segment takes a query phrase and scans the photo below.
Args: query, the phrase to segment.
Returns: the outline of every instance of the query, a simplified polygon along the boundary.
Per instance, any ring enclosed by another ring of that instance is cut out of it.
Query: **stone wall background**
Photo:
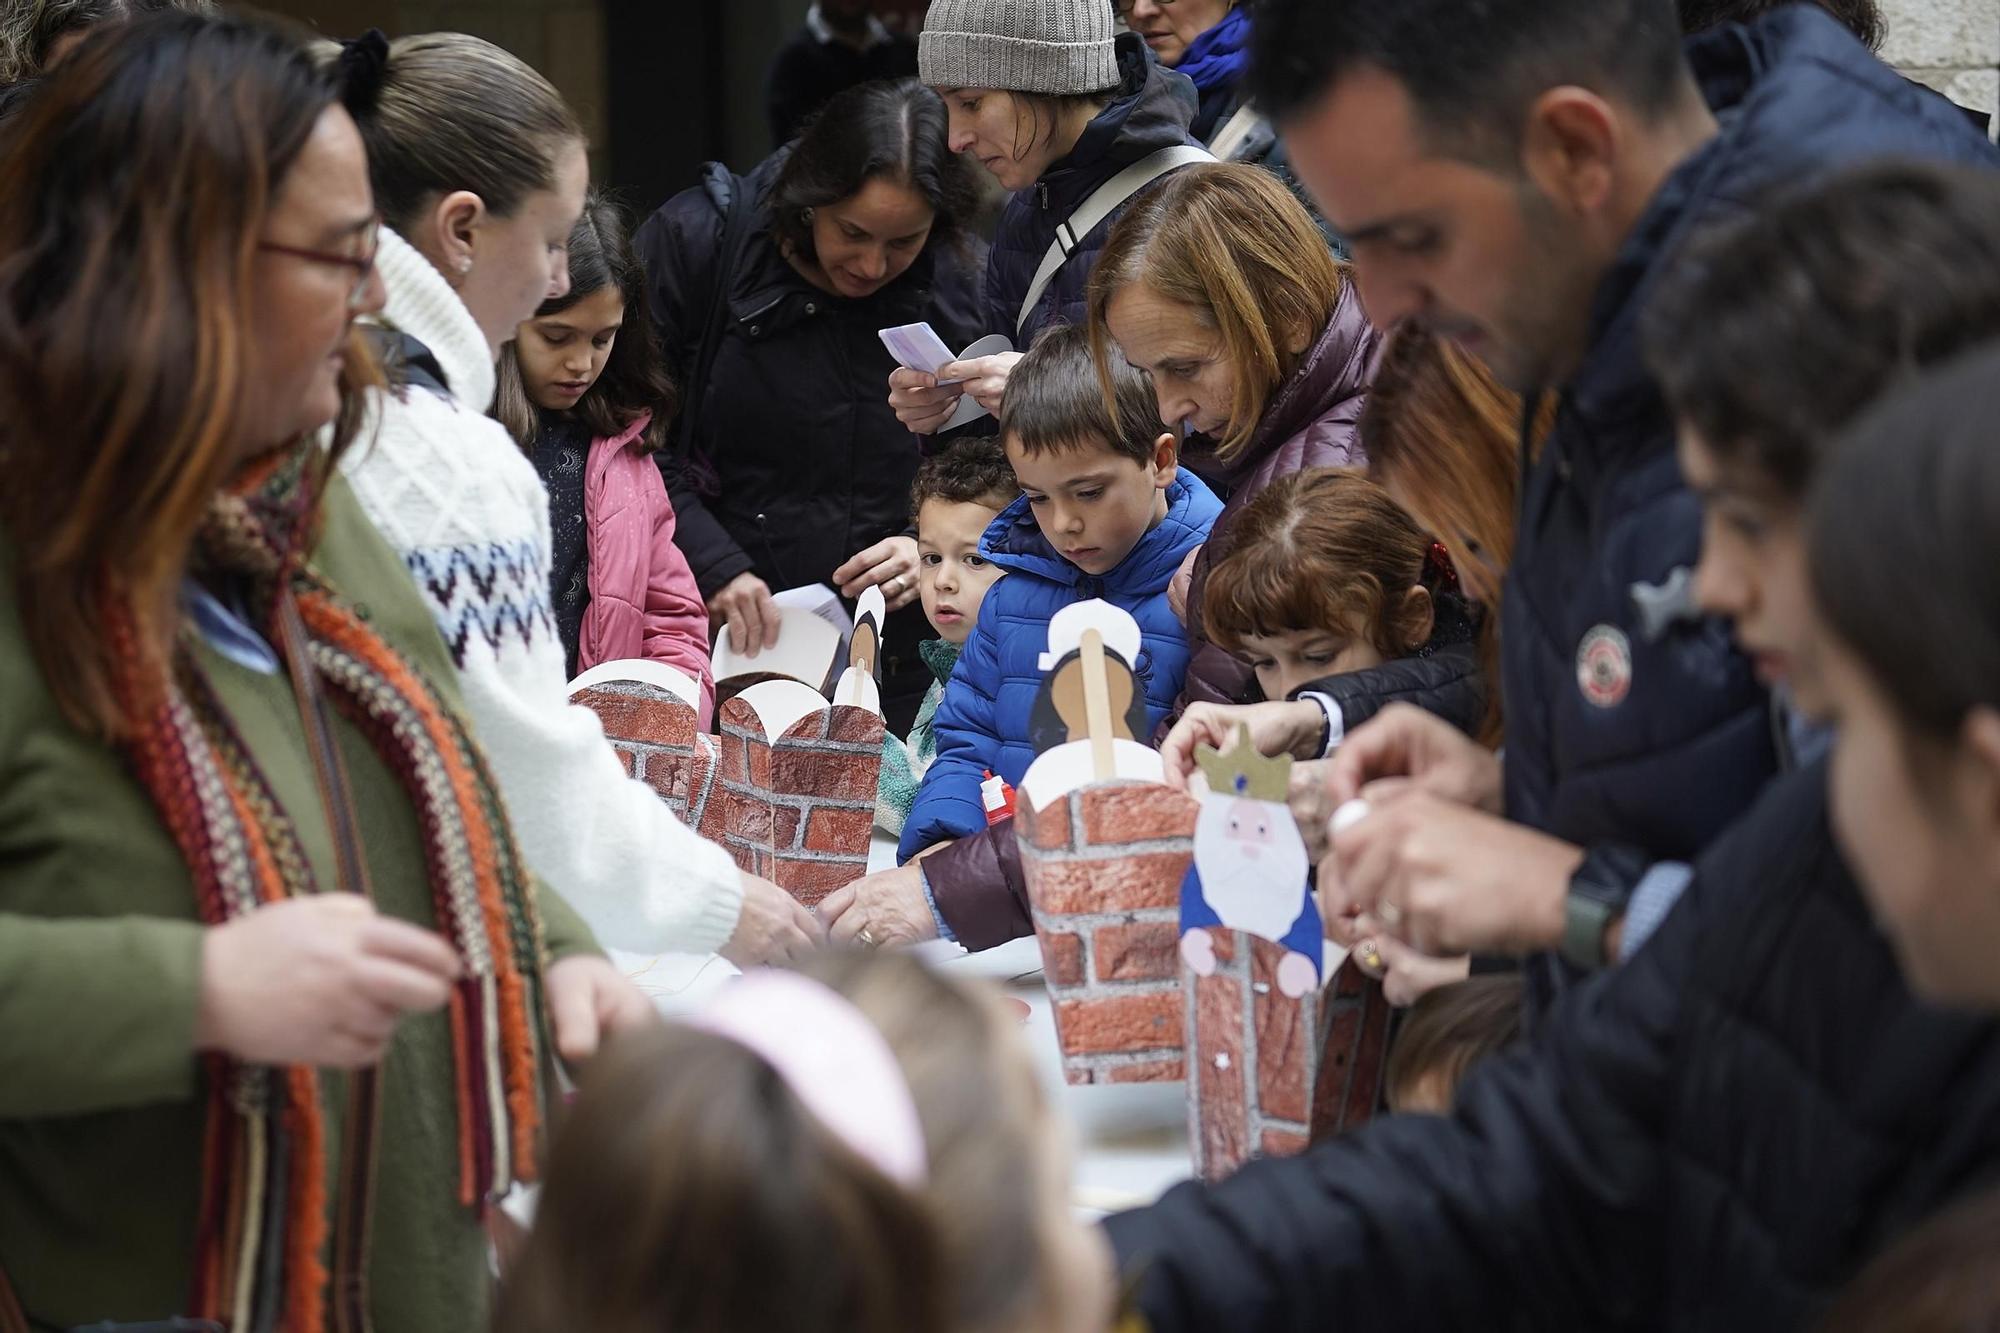
[[[2000,100],[2000,9],[2000,0],[1881,0],[1889,29],[1882,55],[1906,74],[1965,104],[1992,114]]]

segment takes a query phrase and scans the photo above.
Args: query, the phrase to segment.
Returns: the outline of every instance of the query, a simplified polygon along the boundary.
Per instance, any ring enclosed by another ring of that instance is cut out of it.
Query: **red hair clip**
[[[1454,563],[1448,550],[1442,542],[1433,540],[1428,552],[1426,562],[1446,588],[1456,590],[1460,586]]]

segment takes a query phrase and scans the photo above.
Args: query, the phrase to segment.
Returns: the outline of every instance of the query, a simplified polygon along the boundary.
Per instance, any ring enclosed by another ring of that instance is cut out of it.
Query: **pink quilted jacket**
[[[619,435],[594,439],[585,466],[589,600],[579,635],[578,673],[606,661],[640,657],[663,661],[682,670],[699,683],[701,724],[706,728],[714,711],[707,612],[690,567],[674,542],[676,517],[654,458],[637,447],[651,417],[643,415]]]

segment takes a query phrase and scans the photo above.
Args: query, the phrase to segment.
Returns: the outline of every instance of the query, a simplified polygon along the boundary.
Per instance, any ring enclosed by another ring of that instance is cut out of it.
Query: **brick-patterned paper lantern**
[[[630,774],[651,785],[685,823],[700,830],[716,763],[714,739],[699,730],[695,708],[666,689],[637,680],[613,678],[577,692],[570,700],[595,712]]]
[[[1017,805],[1016,830],[1068,1083],[1075,1084],[1181,1080],[1185,1075],[1183,989],[1180,977],[1178,910],[1180,886],[1190,861],[1197,805],[1185,795],[1159,785],[1084,786],[1037,810],[1024,798]]]
[[[831,706],[798,718],[776,741],[768,737],[754,708],[739,697],[723,705],[718,760],[719,790],[709,804],[722,812],[717,837],[746,871],[771,879],[809,908],[833,891],[866,876],[884,733],[883,719],[861,708]]]

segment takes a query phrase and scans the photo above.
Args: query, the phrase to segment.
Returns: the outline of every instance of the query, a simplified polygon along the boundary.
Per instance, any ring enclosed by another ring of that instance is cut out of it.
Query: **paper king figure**
[[[1208,976],[1216,969],[1213,928],[1239,930],[1287,947],[1276,974],[1279,990],[1288,997],[1301,997],[1319,985],[1323,965],[1322,924],[1308,884],[1308,855],[1288,807],[1290,757],[1266,758],[1253,749],[1247,727],[1239,729],[1235,745],[1224,753],[1202,745],[1195,756],[1210,788],[1200,801],[1192,864],[1183,882],[1181,901],[1181,955],[1197,975]]]

